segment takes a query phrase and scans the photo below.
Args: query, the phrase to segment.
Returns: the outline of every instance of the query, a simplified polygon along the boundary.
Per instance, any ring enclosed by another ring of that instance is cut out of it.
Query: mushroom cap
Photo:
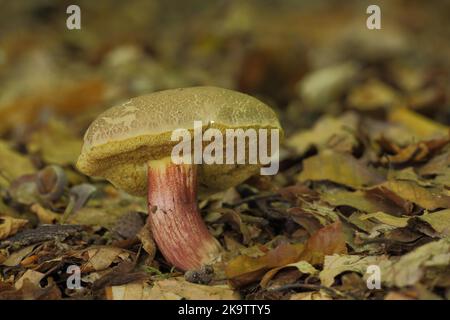
[[[231,90],[214,87],[192,87],[161,91],[133,98],[120,105],[112,107],[101,114],[93,121],[85,133],[82,151],[77,162],[77,168],[86,175],[106,178],[117,187],[131,194],[145,196],[147,191],[147,163],[151,160],[157,160],[170,156],[173,148],[180,141],[171,141],[172,130],[181,128],[193,131],[195,121],[202,121],[203,129],[216,128],[224,133],[226,129],[240,128],[242,129],[255,128],[279,129],[282,137],[282,130],[275,112],[262,102],[248,95]],[[256,164],[200,164],[198,172],[200,193],[216,192],[238,184],[257,172],[260,166]]]

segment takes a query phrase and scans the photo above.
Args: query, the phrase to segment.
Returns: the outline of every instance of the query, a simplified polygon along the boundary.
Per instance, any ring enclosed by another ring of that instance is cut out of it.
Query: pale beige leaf
[[[217,285],[215,286],[195,284],[188,282],[182,277],[178,277],[176,278],[166,279],[154,282],[153,286],[151,286],[145,282],[133,283],[120,286],[114,286],[106,288],[106,295],[108,299],[113,300],[178,300],[182,299],[193,300],[234,300],[239,299],[239,294],[225,285]]]

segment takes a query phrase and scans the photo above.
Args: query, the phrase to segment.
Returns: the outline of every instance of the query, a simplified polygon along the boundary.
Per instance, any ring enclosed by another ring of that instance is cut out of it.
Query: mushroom
[[[197,205],[197,188],[201,195],[210,194],[237,185],[256,173],[262,164],[214,164],[173,163],[171,156],[172,149],[179,142],[171,140],[173,130],[182,128],[193,132],[194,121],[201,121],[204,125],[201,129],[214,128],[224,132],[227,128],[281,129],[278,119],[272,109],[255,98],[235,91],[213,87],[193,87],[161,91],[133,98],[121,105],[110,108],[97,117],[92,123],[85,134],[83,147],[77,163],[78,170],[90,176],[103,177],[119,188],[131,194],[148,197],[148,223],[158,247],[167,261],[181,270],[194,270],[212,262],[219,257],[221,250],[220,244],[209,232],[202,218]]]

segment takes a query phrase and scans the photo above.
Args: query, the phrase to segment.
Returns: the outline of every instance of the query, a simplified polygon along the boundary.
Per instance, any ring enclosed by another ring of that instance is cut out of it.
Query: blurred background
[[[24,251],[27,258],[0,270],[13,282],[26,269],[42,272],[38,281],[51,273],[60,287],[52,298],[64,296],[99,296],[101,291],[68,292],[65,287],[64,261],[73,261],[73,250],[99,244],[113,244],[105,249],[130,248],[142,252],[136,233],[143,228],[147,207],[145,199],[130,196],[102,180],[88,178],[77,171],[75,166],[87,127],[100,112],[131,97],[171,88],[203,85],[225,87],[253,95],[270,105],[279,115],[287,136],[282,147],[280,173],[273,177],[253,177],[236,187],[202,201],[199,205],[211,230],[231,254],[247,251],[260,254],[259,244],[272,248],[286,240],[299,243],[326,233],[323,255],[337,252],[370,253],[375,258],[385,253],[394,257],[418,249],[393,267],[392,280],[385,282],[391,287],[403,282],[408,288],[424,275],[431,275],[427,291],[422,283],[402,298],[434,299],[436,294],[450,299],[448,259],[434,259],[449,246],[444,239],[422,250],[422,244],[449,236],[450,180],[450,85],[450,1],[396,0],[383,1],[291,0],[205,1],[139,0],[0,0],[0,227],[0,240],[7,238],[31,222],[38,245],[32,255]],[[148,274],[172,273],[172,268],[158,255],[148,232],[142,240]],[[343,282],[340,291],[362,290],[354,295],[359,298],[383,297],[386,292],[371,292],[359,276]],[[123,262],[117,265],[119,283],[108,273],[93,275],[86,283],[100,279],[95,288],[103,288],[112,278],[115,284],[131,281]],[[73,3],[81,7],[81,31],[66,28],[67,8]],[[366,28],[367,7],[376,3],[381,9],[381,31]],[[25,233],[18,233],[14,241],[0,242],[0,263],[11,257],[1,246],[15,246]],[[249,292],[249,297],[278,299],[291,296],[263,291]],[[440,278],[422,268],[442,263],[445,268]],[[291,278],[280,276],[280,283],[294,283],[303,275],[295,270]],[[340,238],[342,251],[329,251],[328,245],[334,246]],[[95,227],[88,233],[79,233],[78,225]],[[0,286],[0,299],[11,296],[5,289]],[[336,223],[343,220],[346,241]],[[68,238],[63,247],[58,240],[61,234]],[[40,289],[24,297],[42,295]],[[248,274],[245,268],[234,274]],[[309,285],[309,275],[301,280]],[[395,291],[389,298],[400,297]]]
[[[3,0],[0,4],[0,137],[20,140],[31,125],[40,125],[54,117],[65,123],[77,135],[81,135],[93,117],[105,108],[133,96],[169,88],[199,85],[212,85],[234,89],[254,95],[265,101],[278,111],[288,134],[309,126],[324,112],[338,114],[350,108],[365,112],[378,112],[398,104],[404,104],[443,123],[449,124],[448,81],[450,42],[450,1],[375,1],[381,8],[382,30],[366,29],[366,8],[374,1],[313,1],[291,0],[223,1],[137,1],[99,1]],[[66,9],[72,3],[81,7],[81,30],[67,30],[66,25]]]

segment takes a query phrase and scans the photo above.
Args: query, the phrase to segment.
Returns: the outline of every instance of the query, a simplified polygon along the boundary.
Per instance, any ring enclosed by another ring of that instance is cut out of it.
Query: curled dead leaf
[[[106,297],[110,300],[179,300],[183,299],[192,300],[234,300],[239,299],[239,294],[225,285],[221,285],[211,286],[195,284],[188,282],[182,277],[167,279],[154,282],[153,286],[151,286],[145,282],[132,283],[121,286],[106,287]]]
[[[28,223],[28,220],[22,219],[13,218],[8,216],[0,216],[0,240],[5,239],[15,234],[21,229]]]
[[[382,181],[383,177],[375,171],[362,163],[348,154],[340,153],[327,150],[315,156],[305,159],[303,163],[304,167],[302,172],[298,177],[299,181],[305,181],[309,180],[316,181],[330,181],[354,188],[359,188],[373,185]]]

